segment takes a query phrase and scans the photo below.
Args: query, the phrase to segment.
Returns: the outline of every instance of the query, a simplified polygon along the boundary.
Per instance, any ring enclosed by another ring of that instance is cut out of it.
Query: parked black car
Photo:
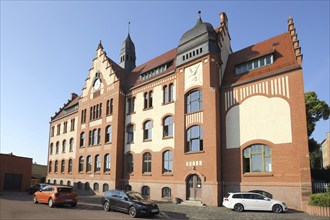
[[[142,195],[140,193],[131,191],[127,191],[127,192],[120,190],[110,190],[105,192],[101,202],[103,206],[105,211],[115,210],[124,212],[128,213],[132,218],[136,217],[140,215],[151,215],[151,216],[159,214],[159,209],[158,205],[151,200],[149,199],[144,199]]]
[[[33,194],[37,191],[38,191],[44,187],[48,185],[48,184],[41,183],[39,184],[34,185],[31,187],[30,188],[28,192],[29,194]]]

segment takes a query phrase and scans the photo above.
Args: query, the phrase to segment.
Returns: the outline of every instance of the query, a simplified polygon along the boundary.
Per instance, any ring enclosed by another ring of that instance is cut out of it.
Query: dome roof
[[[133,42],[130,37],[130,34],[128,34],[127,38],[123,41],[122,45],[121,50],[130,49],[135,51],[135,46]]]
[[[197,38],[197,37],[205,34],[210,38],[214,40],[216,39],[216,34],[213,27],[210,23],[204,22],[203,23],[199,13],[199,15],[196,25],[191,29],[184,33],[181,38],[179,44],[179,46],[184,44],[193,39]]]

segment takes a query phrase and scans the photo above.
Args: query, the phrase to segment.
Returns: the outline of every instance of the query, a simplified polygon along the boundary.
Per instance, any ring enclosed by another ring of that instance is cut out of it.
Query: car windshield
[[[66,192],[64,193],[72,192],[72,188],[58,188],[58,192]]]
[[[131,199],[132,200],[143,201],[144,199],[139,193],[133,192],[128,192],[130,193],[126,193],[130,200]]]

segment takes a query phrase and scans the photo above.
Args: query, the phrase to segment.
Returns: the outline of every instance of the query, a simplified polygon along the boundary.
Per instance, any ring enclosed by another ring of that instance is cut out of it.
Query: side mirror
[[[126,197],[123,198],[125,199],[123,200],[128,201],[128,198]]]
[[[42,189],[40,189],[39,192],[42,192]]]

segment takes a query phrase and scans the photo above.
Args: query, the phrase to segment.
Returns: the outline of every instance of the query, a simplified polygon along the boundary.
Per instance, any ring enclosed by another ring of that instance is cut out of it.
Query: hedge
[[[322,193],[312,194],[310,197],[309,201],[309,205],[315,206],[326,207],[330,207],[330,192],[326,192],[328,193]]]

